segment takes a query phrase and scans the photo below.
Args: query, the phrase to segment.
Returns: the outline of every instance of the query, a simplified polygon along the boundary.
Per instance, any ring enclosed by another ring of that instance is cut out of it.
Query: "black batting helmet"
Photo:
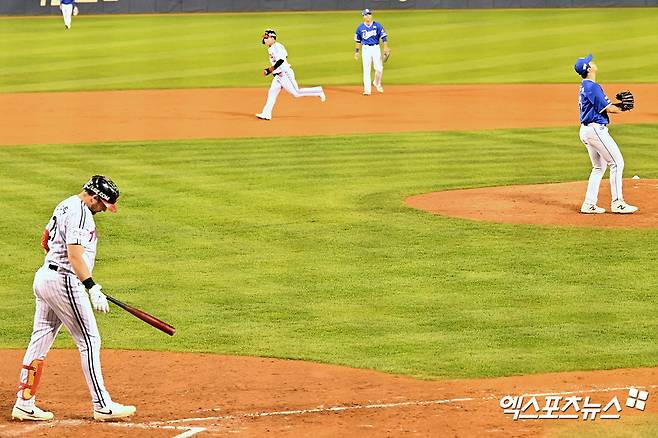
[[[120,194],[118,187],[110,178],[102,175],[94,175],[88,182],[84,184],[83,189],[87,191],[88,193],[97,195],[109,210],[116,213],[116,208],[115,204],[117,201]]]
[[[266,29],[262,37],[262,44],[265,44],[264,40],[266,39],[264,38],[273,37],[276,41],[276,33],[274,30],[270,29]]]

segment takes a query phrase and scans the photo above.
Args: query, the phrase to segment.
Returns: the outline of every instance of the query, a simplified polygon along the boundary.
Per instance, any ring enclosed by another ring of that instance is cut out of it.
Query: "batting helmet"
[[[88,193],[97,195],[100,199],[110,211],[115,212],[117,211],[115,204],[117,201],[120,194],[118,187],[110,178],[102,175],[94,175],[88,182],[84,184],[83,189],[87,191]]]
[[[266,29],[262,37],[262,44],[265,44],[264,40],[267,38],[272,37],[276,40],[276,33],[274,30],[270,29]]]

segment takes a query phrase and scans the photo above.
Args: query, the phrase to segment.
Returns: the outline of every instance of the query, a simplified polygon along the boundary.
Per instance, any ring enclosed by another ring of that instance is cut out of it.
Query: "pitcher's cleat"
[[[586,214],[600,214],[605,213],[605,209],[597,206],[598,205],[588,203],[584,203],[581,207],[580,212]]]
[[[25,420],[30,421],[48,421],[53,419],[54,417],[53,413],[51,412],[44,411],[39,408],[35,406],[28,408],[24,408],[14,405],[12,412],[12,419],[23,421]]]
[[[258,113],[257,115],[256,113],[256,117],[262,120],[271,120],[271,117],[268,117],[261,113]]]
[[[624,214],[631,214],[637,211],[638,207],[628,204],[622,200],[616,200],[611,203],[611,210],[613,213]]]
[[[111,421],[116,419],[125,418],[133,415],[136,411],[136,407],[131,405],[124,405],[114,402],[112,402],[103,408],[98,410],[94,410],[93,416],[95,420],[102,421]]]

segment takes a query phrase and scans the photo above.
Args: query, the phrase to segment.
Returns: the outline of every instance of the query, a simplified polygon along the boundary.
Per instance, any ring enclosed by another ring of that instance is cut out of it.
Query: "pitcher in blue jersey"
[[[612,102],[605,94],[602,88],[596,81],[598,68],[591,54],[577,60],[574,66],[575,70],[583,79],[579,94],[580,123],[580,138],[587,149],[593,166],[589,179],[585,200],[581,207],[581,213],[596,214],[605,213],[605,209],[597,206],[598,196],[600,184],[607,167],[610,166],[611,204],[612,213],[631,214],[639,209],[626,203],[623,196],[622,177],[624,165],[624,160],[618,146],[608,131],[609,118],[608,113],[618,113],[630,109],[620,102]]]
[[[383,43],[385,56],[390,53],[387,41],[387,35],[382,25],[372,19],[372,12],[369,8],[362,11],[363,21],[356,29],[355,38],[356,45],[354,59],[358,60],[360,50],[362,51],[363,77],[363,82],[364,86],[363,95],[371,95],[371,65],[374,66],[375,73],[375,77],[372,83],[378,92],[382,93],[384,91],[381,83],[383,72],[383,67],[381,51],[379,44],[380,38]]]

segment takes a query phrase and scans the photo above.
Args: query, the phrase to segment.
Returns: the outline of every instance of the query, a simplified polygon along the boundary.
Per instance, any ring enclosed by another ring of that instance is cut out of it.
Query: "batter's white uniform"
[[[304,88],[300,88],[296,81],[294,72],[287,60],[288,53],[282,43],[276,42],[268,48],[269,61],[273,67],[278,60],[283,60],[282,64],[272,72],[273,76],[272,82],[268,94],[268,99],[260,114],[268,119],[272,117],[272,112],[278,96],[282,88],[295,97],[321,97],[324,101],[324,94],[322,86]]]
[[[100,352],[101,340],[91,303],[84,287],[74,272],[67,255],[67,245],[76,244],[82,245],[84,249],[83,258],[91,273],[94,268],[98,236],[92,213],[79,196],[75,195],[63,201],[56,207],[47,226],[49,232],[48,251],[44,264],[35,274],[33,288],[36,299],[36,308],[32,336],[23,360],[23,365],[28,366],[35,360],[43,360],[50,349],[62,324],[68,329],[79,350],[82,367],[95,410],[102,410],[112,401],[105,387],[101,369]],[[18,391],[16,406],[29,409],[35,405],[35,397],[25,400]],[[27,383],[28,371],[23,369],[19,378],[22,384]]]

